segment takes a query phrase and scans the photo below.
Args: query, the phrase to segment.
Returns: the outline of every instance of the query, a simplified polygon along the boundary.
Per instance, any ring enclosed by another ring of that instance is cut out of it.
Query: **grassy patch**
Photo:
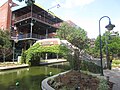
[[[112,60],[112,67],[120,67],[120,60]]]

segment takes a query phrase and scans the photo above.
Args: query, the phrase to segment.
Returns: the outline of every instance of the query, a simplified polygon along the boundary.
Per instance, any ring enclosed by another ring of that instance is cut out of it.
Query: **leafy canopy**
[[[69,49],[68,49],[64,46],[58,45],[46,46],[42,46],[38,43],[36,43],[36,44],[32,46],[27,50],[25,54],[26,54],[26,63],[28,63],[30,59],[31,60],[36,54],[40,53],[38,54],[45,53],[54,53],[62,55],[64,57],[66,57],[68,53]]]
[[[118,54],[120,51],[120,38],[119,34],[116,34],[116,36],[112,36],[112,33],[108,32],[106,32],[102,35],[104,36],[101,36],[102,42],[102,50],[105,55],[106,51],[106,44],[108,48],[108,52],[112,54]],[[98,53],[99,51],[99,46],[100,48],[99,39],[100,39],[98,36],[95,42],[95,48],[94,48]]]
[[[64,22],[63,22],[60,27],[57,31],[57,37],[61,39],[67,40],[68,41],[77,47],[81,48],[79,49],[84,49],[87,45],[88,37],[87,39],[87,34],[85,30],[79,27],[75,27],[74,25],[74,27],[69,25],[68,23]]]
[[[11,47],[10,36],[9,32],[6,30],[2,31],[4,30],[0,30],[0,56],[3,56],[4,62],[5,60],[6,53],[7,55]]]
[[[11,47],[10,38],[9,32],[5,30],[3,31],[4,30],[0,30],[0,48],[7,48]]]

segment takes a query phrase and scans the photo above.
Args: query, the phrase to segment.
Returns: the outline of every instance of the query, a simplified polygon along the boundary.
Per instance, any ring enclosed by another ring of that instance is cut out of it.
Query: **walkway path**
[[[49,60],[45,60],[45,62],[41,62],[40,65],[43,65],[55,63],[66,62],[68,60],[64,59],[47,59]]]
[[[12,66],[14,65],[8,66],[0,66],[0,71],[4,70],[8,70],[13,69],[22,68],[29,67],[29,65],[27,64],[24,64],[20,65],[16,65]],[[39,64],[41,65],[45,65],[55,63],[66,62],[68,60],[64,59],[47,59],[49,60],[44,60],[46,61]]]
[[[109,80],[114,83],[113,88],[113,90],[120,90],[120,68],[115,68],[111,70],[104,70],[104,76],[109,76]]]
[[[20,68],[24,68],[30,66],[27,64],[22,64],[22,65],[10,66],[6,66],[0,67],[0,71],[5,70],[15,69]]]

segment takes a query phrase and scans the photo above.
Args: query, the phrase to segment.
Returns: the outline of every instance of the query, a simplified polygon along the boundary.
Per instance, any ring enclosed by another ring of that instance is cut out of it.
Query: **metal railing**
[[[28,18],[33,17],[41,21],[54,26],[55,27],[57,25],[53,24],[56,22],[53,22],[45,17],[46,16],[39,15],[41,14],[32,13],[32,14],[31,16],[31,12],[28,13],[23,15],[19,17],[17,17],[15,18],[15,22],[17,22],[24,19]]]
[[[23,15],[19,17],[17,17],[15,18],[15,22],[16,22],[23,19],[28,18],[32,17],[31,16],[31,13],[28,13]]]
[[[32,37],[30,37],[30,33],[26,33],[28,34],[18,34],[18,38],[17,36],[18,39],[31,38],[41,39],[45,39],[47,37],[42,35],[36,34],[32,34]],[[13,36],[10,37],[13,38],[13,39],[17,37],[13,35]]]

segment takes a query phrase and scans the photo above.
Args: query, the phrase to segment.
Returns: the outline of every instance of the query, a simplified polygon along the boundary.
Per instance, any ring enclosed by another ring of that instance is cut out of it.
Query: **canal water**
[[[65,63],[60,63],[62,64],[56,64],[45,66],[38,66],[26,68],[12,70],[0,71],[0,90],[41,90],[41,81],[47,77],[49,77],[51,72],[52,75],[57,74],[61,72],[63,72],[69,69],[69,65]]]

